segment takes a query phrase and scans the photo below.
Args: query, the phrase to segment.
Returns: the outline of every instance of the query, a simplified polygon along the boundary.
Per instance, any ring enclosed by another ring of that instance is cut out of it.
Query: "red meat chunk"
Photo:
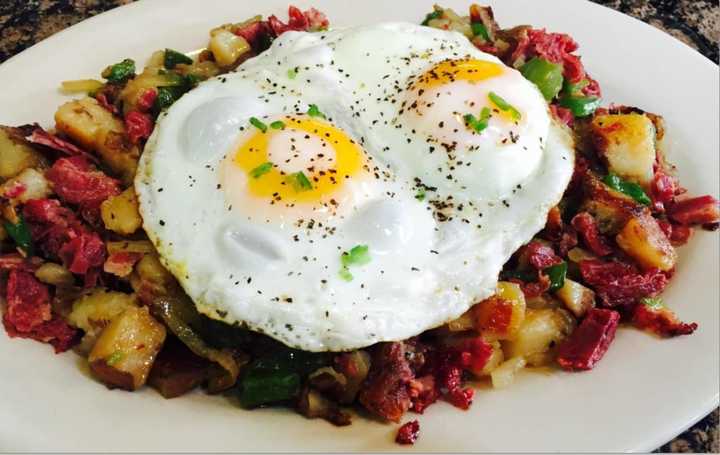
[[[641,329],[648,330],[662,337],[671,337],[692,334],[698,327],[698,323],[692,323],[688,324],[680,321],[672,311],[663,307],[653,308],[647,305],[641,304],[637,304],[633,312],[632,322],[635,326]]]
[[[149,114],[136,111],[130,111],[125,116],[124,121],[128,137],[133,144],[137,144],[142,140],[149,138],[153,131],[154,127],[154,122],[152,118]],[[149,93],[148,89],[145,93]]]
[[[359,393],[359,401],[371,412],[387,420],[398,422],[404,413],[410,408],[411,400],[409,394],[408,385],[413,378],[414,374],[406,357],[406,350],[402,342],[382,343],[374,353],[372,367],[367,379],[365,386]]]
[[[67,268],[73,273],[85,275],[90,269],[101,267],[104,263],[106,254],[105,245],[97,233],[86,230],[69,231],[70,239],[64,243],[58,252],[58,256],[62,259]]]
[[[78,205],[81,210],[98,210],[101,203],[110,197],[120,193],[120,183],[102,172],[91,168],[90,163],[81,156],[58,159],[47,172],[46,177],[53,185],[55,191],[63,202]]]
[[[417,420],[413,420],[402,425],[399,429],[396,438],[396,443],[404,445],[412,445],[418,438],[420,429],[419,424]]]
[[[673,203],[668,209],[668,216],[678,223],[685,225],[700,225],[714,224],[720,222],[720,206],[717,200],[709,195],[685,199]]]
[[[595,289],[598,295],[607,306],[625,305],[634,303],[641,298],[654,296],[661,292],[668,283],[668,276],[657,269],[652,269],[642,273],[638,272],[636,268],[628,264],[620,262],[607,262],[600,260],[585,260],[580,263],[580,271],[585,282]]]
[[[549,267],[562,263],[563,261],[560,257],[556,255],[552,247],[537,241],[531,241],[525,248],[524,254],[526,254],[531,265],[538,270],[542,270]]]
[[[592,308],[580,325],[559,347],[557,360],[561,367],[567,370],[590,370],[604,355],[614,338],[621,314],[613,310]]]
[[[289,6],[288,13],[289,19],[287,25],[281,21],[274,15],[270,16],[268,19],[268,24],[277,37],[278,36],[287,31],[307,31],[309,28],[309,20],[297,7]]]
[[[581,236],[586,246],[595,254],[599,256],[605,256],[611,254],[612,250],[607,241],[598,230],[597,223],[595,219],[588,212],[581,212],[574,216],[571,223],[574,228]]]
[[[131,273],[135,264],[143,257],[142,253],[121,252],[117,252],[109,255],[103,266],[103,270],[108,273],[110,273],[120,277],[125,277]]]
[[[141,94],[137,101],[137,106],[140,111],[145,112],[150,111],[154,104],[158,94],[157,90],[153,88],[148,88]]]

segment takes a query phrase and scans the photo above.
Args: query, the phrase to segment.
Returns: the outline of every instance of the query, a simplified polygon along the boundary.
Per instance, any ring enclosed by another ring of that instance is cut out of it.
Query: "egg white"
[[[310,351],[351,350],[381,341],[406,339],[461,315],[473,304],[494,293],[499,271],[512,253],[544,226],[548,210],[558,202],[572,175],[574,155],[572,139],[564,129],[551,122],[547,108],[534,86],[512,71],[489,89],[499,91],[527,115],[528,128],[515,144],[483,143],[481,152],[467,158],[474,163],[447,180],[443,155],[426,153],[426,137],[399,114],[402,94],[388,95],[411,76],[444,59],[471,58],[499,62],[478,50],[462,35],[404,23],[393,23],[316,33],[289,32],[279,37],[265,53],[244,63],[237,72],[206,81],[175,103],[160,119],[143,153],[135,183],[146,232],[157,248],[165,265],[178,279],[200,311],[213,318],[245,325],[295,347]],[[249,118],[305,112],[311,103],[320,106],[331,122],[361,145],[382,175],[378,179],[350,181],[343,187],[353,201],[341,216],[325,218],[321,229],[297,222],[300,215],[292,210],[280,217],[262,217],[246,206],[229,206],[225,188],[218,188],[220,162],[239,145]],[[340,253],[362,243],[370,246],[371,263],[352,269],[353,281],[339,278]],[[450,216],[440,221],[436,202],[453,196]],[[431,190],[419,201],[417,178]]]

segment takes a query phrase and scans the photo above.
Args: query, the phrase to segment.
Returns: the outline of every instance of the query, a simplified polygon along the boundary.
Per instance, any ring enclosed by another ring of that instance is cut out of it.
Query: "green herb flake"
[[[478,36],[482,37],[484,41],[489,42],[490,40],[489,34],[486,27],[481,23],[471,23],[471,28],[474,36]]]
[[[339,272],[339,277],[345,281],[352,281],[354,277],[353,276],[347,267],[342,267]]]
[[[655,297],[656,298],[651,297],[641,298],[641,303],[653,309],[659,309],[663,307],[664,306],[662,300],[662,299]]]
[[[348,251],[341,254],[341,262],[344,267],[353,266],[359,266],[364,265],[370,262],[371,258],[369,252],[369,247],[366,245],[357,245]]]
[[[170,49],[165,49],[164,56],[164,67],[168,69],[173,69],[176,65],[180,64],[193,65],[193,59],[184,54],[174,50]]]
[[[565,278],[567,273],[567,265],[566,261],[561,263],[544,269],[544,273],[549,276],[550,282],[550,286],[549,291],[553,292],[563,287],[565,282]]]
[[[291,78],[291,80],[296,78],[298,73],[297,66],[296,68],[292,68],[287,71],[287,75],[290,80]]]
[[[122,360],[125,356],[123,352],[119,351],[114,351],[110,356],[106,358],[106,364],[110,366],[111,366],[117,363]]]
[[[327,118],[326,117],[319,109],[317,105],[314,104],[310,104],[308,109],[307,114],[312,117],[319,117],[323,119]]]
[[[296,192],[300,192],[305,191],[312,190],[312,184],[305,174],[301,171],[289,175],[288,179]]]
[[[269,172],[272,170],[273,164],[270,162],[266,162],[256,167],[250,171],[250,175],[251,177],[256,179]]]
[[[615,174],[611,172],[603,178],[603,182],[611,188],[629,196],[638,202],[645,205],[651,205],[651,200],[642,188],[642,187],[635,183],[627,181]]]
[[[521,116],[520,112],[516,108],[510,104],[504,99],[495,93],[491,91],[488,96],[489,98],[500,110],[505,111],[510,113],[513,120],[520,120]]]
[[[124,59],[123,61],[109,66],[103,71],[101,75],[110,82],[115,83],[121,83],[135,76],[135,62],[131,59]]]
[[[426,195],[426,190],[421,188],[416,192],[415,197],[418,201],[422,201],[425,199]]]
[[[442,17],[442,11],[436,10],[432,12],[427,14],[424,20],[423,20],[421,24],[426,26],[430,23],[429,22],[435,19],[438,19]]]
[[[480,119],[476,118],[473,114],[467,114],[463,117],[468,127],[478,133],[480,133],[487,128],[489,120],[491,116],[491,112],[488,107],[484,107],[480,114]]]
[[[255,117],[251,117],[249,121],[250,121],[250,124],[254,126],[262,132],[265,133],[267,130],[267,125]]]
[[[271,123],[270,126],[273,129],[282,129],[285,127],[285,123],[279,120]]]
[[[7,221],[3,223],[3,226],[8,235],[13,239],[18,247],[25,252],[26,256],[32,256],[34,251],[30,230],[22,215],[19,215],[17,224],[13,224]]]

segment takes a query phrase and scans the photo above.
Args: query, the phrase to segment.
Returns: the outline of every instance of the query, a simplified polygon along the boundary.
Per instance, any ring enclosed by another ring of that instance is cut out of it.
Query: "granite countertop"
[[[1,0],[0,8],[0,63],[31,45],[67,27],[92,16],[132,1],[128,0]],[[718,63],[718,42],[720,38],[720,7],[717,2],[705,0],[592,0],[642,20],[668,33],[691,46],[714,62]],[[720,452],[720,446],[718,430],[720,412],[716,410],[672,441],[657,450],[661,452]]]

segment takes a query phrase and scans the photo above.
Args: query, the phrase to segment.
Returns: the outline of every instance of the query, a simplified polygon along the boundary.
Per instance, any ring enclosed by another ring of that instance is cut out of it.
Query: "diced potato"
[[[211,33],[211,38],[208,48],[213,54],[217,63],[221,67],[233,67],[243,54],[251,50],[249,43],[244,38],[224,29],[214,29]]]
[[[110,387],[117,387],[129,390],[135,390],[145,384],[148,375],[156,357],[161,348],[166,336],[166,328],[151,316],[147,307],[140,307],[132,306],[113,319],[111,323],[104,329],[90,353],[89,359],[91,371],[103,382]]]
[[[471,309],[475,322],[476,329],[488,340],[508,340],[514,338],[523,322],[525,315],[526,304],[524,295],[520,287],[514,283],[500,281],[497,286],[497,294],[477,304]]]
[[[655,219],[650,214],[644,214],[630,219],[616,237],[616,241],[622,250],[637,261],[645,269],[655,268],[665,271],[671,270],[675,265],[677,258],[677,253]]]
[[[14,203],[24,203],[31,199],[41,199],[46,197],[51,194],[50,185],[41,172],[33,168],[27,168],[4,183],[0,188],[0,195],[3,195]],[[24,189],[16,196],[11,196],[19,185]]]
[[[597,256],[590,252],[584,249],[576,247],[569,250],[567,255],[569,260],[576,263],[579,263],[585,260],[590,260],[597,259]]]
[[[492,371],[491,376],[492,384],[494,388],[504,388],[510,385],[514,381],[516,373],[525,367],[526,363],[525,359],[522,357],[513,357],[503,363]]]
[[[610,170],[620,176],[648,188],[653,178],[654,172],[653,168],[656,158],[655,140],[656,136],[656,131],[652,121],[646,115],[637,113],[629,113],[627,114],[616,114],[596,115],[592,122],[592,128],[594,141],[600,153],[606,160]]]
[[[580,318],[591,308],[595,306],[595,294],[592,290],[573,280],[566,278],[563,286],[554,293],[576,317]]]
[[[35,275],[37,279],[44,283],[60,287],[65,287],[72,286],[75,281],[73,274],[66,268],[62,265],[50,262],[46,262],[39,267],[35,272]]]
[[[484,367],[479,371],[472,371],[473,374],[480,377],[490,375],[504,360],[504,355],[501,344],[497,341],[491,342],[493,350],[491,355]]]
[[[137,293],[140,299],[148,305],[158,296],[167,295],[178,287],[174,277],[162,264],[156,254],[147,254],[135,265],[135,271],[131,277],[130,284]]]
[[[0,182],[15,176],[27,168],[34,167],[42,163],[43,161],[39,153],[37,152],[28,145],[15,140],[11,136],[6,130],[0,127]]]
[[[124,125],[122,121],[100,105],[96,100],[90,97],[86,97],[79,100],[72,101],[64,104],[56,111],[55,118],[57,129],[67,135],[87,149],[96,151],[106,165],[126,183],[131,183],[134,177],[140,152],[137,147],[130,143],[125,133]]]
[[[101,332],[114,318],[129,308],[137,306],[137,300],[135,294],[126,294],[121,292],[109,291],[103,288],[97,288],[73,302],[72,309],[67,318],[68,324],[82,329],[85,333],[80,348],[80,353],[87,354],[92,348]]]
[[[134,233],[142,224],[142,219],[139,213],[137,196],[132,185],[120,194],[109,198],[101,203],[101,213],[102,219],[107,229],[122,235],[129,235]]]
[[[155,66],[155,53],[151,59],[154,65],[146,67],[143,72],[138,75],[134,78],[128,81],[120,94],[120,98],[123,103],[123,109],[125,113],[133,110],[137,110],[137,104],[140,97],[149,89],[156,89],[162,86],[169,86],[169,81],[168,76],[159,73],[159,71],[164,71],[163,64],[164,51],[159,51],[159,66]]]
[[[629,196],[612,189],[596,178],[593,177],[586,180],[585,188],[586,198],[581,205],[580,211],[587,211],[596,219],[599,231],[604,234],[614,235],[623,227],[629,218],[636,214],[641,213],[646,209]]]
[[[536,362],[531,362],[531,360],[545,361],[545,357],[536,355],[545,353],[552,347],[556,346],[571,333],[575,325],[575,320],[566,310],[559,309],[528,309],[523,323],[514,339],[503,344],[505,355],[509,357],[524,357],[530,363],[537,366]]]

